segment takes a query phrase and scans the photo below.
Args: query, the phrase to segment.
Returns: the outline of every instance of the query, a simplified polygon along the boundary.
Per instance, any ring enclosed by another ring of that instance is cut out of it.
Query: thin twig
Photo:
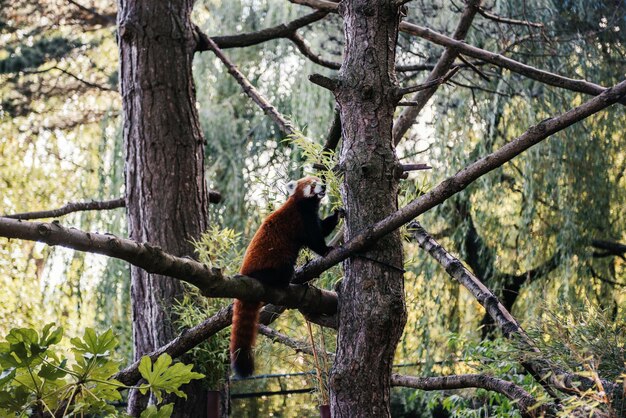
[[[541,23],[532,22],[525,20],[520,20],[498,16],[487,11],[481,6],[478,11],[479,14],[488,19],[501,23],[526,26],[538,28],[542,28],[545,26]]]

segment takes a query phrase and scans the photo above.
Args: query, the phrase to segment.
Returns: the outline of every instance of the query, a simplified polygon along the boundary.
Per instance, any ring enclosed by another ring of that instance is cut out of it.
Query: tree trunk
[[[400,11],[392,0],[352,0],[341,2],[340,11],[343,16],[346,45],[345,56],[336,93],[341,113],[343,143],[340,162],[345,174],[342,192],[346,213],[346,240],[397,210],[397,181],[393,173],[397,163],[392,138],[393,117],[396,101],[394,93],[395,83],[395,51]],[[339,324],[337,357],[330,375],[332,417],[390,417],[390,375],[395,350],[406,321],[403,282],[403,254],[400,233],[396,231],[344,263],[345,277],[339,291]]]
[[[124,135],[126,154],[125,176],[127,211],[131,239],[158,245],[168,252],[180,256],[193,256],[193,249],[190,240],[198,237],[208,226],[208,198],[204,174],[204,143],[195,106],[195,91],[191,69],[195,44],[190,16],[194,0],[158,1],[120,0],[117,19],[120,54],[120,74],[124,116]],[[175,299],[181,296],[184,290],[180,281],[147,273],[139,268],[131,268],[132,284],[131,290],[134,349],[135,360],[166,343],[175,336],[170,308]],[[174,416],[206,416],[206,391],[196,384],[186,388],[187,402],[178,401]],[[133,396],[129,404],[129,413],[137,415],[146,403],[140,396]]]

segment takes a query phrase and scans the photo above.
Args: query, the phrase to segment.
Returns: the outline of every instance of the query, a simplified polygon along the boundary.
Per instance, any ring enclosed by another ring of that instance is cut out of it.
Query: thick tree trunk
[[[123,100],[126,159],[126,199],[131,239],[157,244],[166,251],[179,256],[194,255],[190,240],[199,236],[208,226],[208,197],[204,175],[203,139],[195,106],[195,92],[191,69],[195,44],[190,16],[194,0],[162,1],[120,0],[117,20],[119,33],[121,92]],[[136,359],[170,341],[176,335],[171,323],[170,305],[184,292],[181,282],[170,278],[148,274],[139,268],[131,268],[134,353]],[[197,385],[186,389],[188,399],[184,406],[179,400],[174,416],[201,416],[206,413],[206,393]],[[145,401],[134,395],[128,410],[137,415]]]
[[[392,0],[345,0],[340,7],[343,16],[346,42],[345,57],[336,94],[341,114],[343,143],[340,163],[345,172],[342,194],[347,213],[346,232],[348,240],[365,228],[389,215],[397,209],[397,181],[393,173],[397,163],[392,138],[393,115],[396,101],[394,94],[395,82],[394,66],[399,13],[398,8]],[[406,321],[406,311],[404,302],[402,241],[398,231],[378,241],[367,250],[345,262],[345,278],[339,290],[339,325],[337,357],[331,374],[331,408],[334,417],[390,417],[390,376],[394,353]]]

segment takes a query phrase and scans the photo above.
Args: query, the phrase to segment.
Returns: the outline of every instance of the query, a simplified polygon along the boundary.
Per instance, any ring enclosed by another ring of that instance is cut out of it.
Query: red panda
[[[289,198],[283,205],[264,220],[246,250],[241,268],[240,274],[252,277],[272,286],[288,286],[294,273],[294,268],[300,249],[306,246],[323,257],[330,249],[323,239],[332,232],[339,220],[340,210],[321,221],[318,214],[320,200],[325,196],[325,186],[318,177],[308,176],[296,181],[290,181],[287,186]],[[259,302],[250,302],[236,299],[234,303],[230,345],[231,367],[240,378],[250,376],[254,369],[254,360],[252,350],[255,343],[260,310],[263,304]]]

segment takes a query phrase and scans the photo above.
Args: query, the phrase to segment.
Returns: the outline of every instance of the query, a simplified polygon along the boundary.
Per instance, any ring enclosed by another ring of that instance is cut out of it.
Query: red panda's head
[[[326,187],[322,180],[313,176],[308,176],[301,179],[291,181],[287,184],[287,188],[290,198],[292,197],[298,199],[307,199],[314,198],[320,200],[325,196]]]

